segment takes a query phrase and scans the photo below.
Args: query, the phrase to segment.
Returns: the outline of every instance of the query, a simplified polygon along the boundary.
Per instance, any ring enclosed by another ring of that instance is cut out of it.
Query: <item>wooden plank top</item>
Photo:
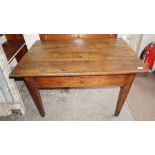
[[[144,73],[148,72],[148,69],[142,61],[138,57],[122,39],[111,39],[105,38],[107,39],[97,39],[89,40],[79,39],[63,41],[37,41],[32,47],[29,51],[22,59],[11,73],[10,77],[36,77],[43,76],[41,77],[48,76],[61,76],[96,75],[108,75],[125,74],[129,74]]]

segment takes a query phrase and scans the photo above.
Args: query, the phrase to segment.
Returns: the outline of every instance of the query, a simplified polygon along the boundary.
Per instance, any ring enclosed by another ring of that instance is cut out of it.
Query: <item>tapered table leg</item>
[[[30,93],[33,99],[35,104],[41,115],[43,118],[45,116],[45,112],[43,106],[41,98],[39,91],[39,90],[35,85],[34,80],[33,82],[33,78],[24,78],[25,82]]]
[[[121,87],[118,100],[117,103],[116,109],[115,110],[115,114],[113,115],[118,116],[123,106],[128,94],[131,87],[133,81],[135,77],[135,75],[127,75],[127,78],[125,84],[122,86]]]

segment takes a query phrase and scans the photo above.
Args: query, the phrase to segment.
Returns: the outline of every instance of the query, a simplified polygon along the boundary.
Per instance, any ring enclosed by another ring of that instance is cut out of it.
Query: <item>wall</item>
[[[4,75],[1,65],[0,68],[0,103],[9,103],[13,102],[13,98],[12,97],[9,89],[6,81]]]
[[[24,114],[24,107],[23,102],[20,96],[18,89],[14,80],[13,79],[9,79],[9,76],[8,76],[11,70],[6,57],[2,46],[0,44],[0,98],[0,116],[8,115],[11,114],[11,110],[12,108],[16,109],[20,109],[23,114]],[[7,106],[4,106],[5,105]],[[7,108],[4,108],[5,107]]]
[[[32,45],[33,45],[36,40],[40,40],[39,35],[37,34],[25,34],[23,35],[25,40],[25,41],[28,48],[29,49],[30,49]]]
[[[155,34],[144,34],[142,38],[142,40],[138,54],[139,55],[140,55],[142,51],[150,42],[155,41]]]
[[[0,44],[3,44],[6,40],[6,39],[5,35],[1,35],[3,36],[0,36]]]
[[[120,34],[119,33],[118,38],[121,38],[125,40],[132,49],[134,51],[138,54],[141,42],[142,39],[142,35],[140,34]]]

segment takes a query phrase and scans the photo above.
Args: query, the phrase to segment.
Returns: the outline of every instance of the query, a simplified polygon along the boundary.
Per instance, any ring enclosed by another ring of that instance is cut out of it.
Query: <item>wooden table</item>
[[[115,116],[118,116],[124,103],[129,91],[136,74],[139,73],[145,73],[149,71],[145,65],[129,47],[122,39],[109,39],[97,39],[87,40],[79,39],[63,41],[37,41],[29,51],[23,58],[12,72],[11,71],[10,78],[24,78],[25,81],[31,95],[41,115],[41,116],[45,116],[45,112],[43,106],[39,91],[40,88],[54,88],[77,87],[91,87],[114,86],[119,86],[121,87],[119,96],[115,112]]]

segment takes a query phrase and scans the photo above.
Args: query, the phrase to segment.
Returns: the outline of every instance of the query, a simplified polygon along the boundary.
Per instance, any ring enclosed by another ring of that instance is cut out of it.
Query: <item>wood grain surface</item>
[[[123,86],[121,86],[121,87],[117,103],[115,111],[115,114],[113,115],[118,116],[124,104],[128,94],[132,85],[133,81],[135,77],[135,75],[128,75],[125,82]]]
[[[12,72],[9,77],[34,77],[43,76],[41,77],[48,76],[61,76],[94,75],[105,75],[128,74],[144,73],[148,72],[148,70],[144,63],[139,59],[135,52],[133,52],[125,42],[121,39],[111,39],[108,38],[104,39],[97,39],[89,40],[79,39],[60,41],[37,41]]]
[[[44,117],[45,113],[44,109],[39,92],[39,88],[68,87],[85,87],[120,86],[121,88],[115,112],[115,116],[118,116],[122,108],[131,86],[135,76],[138,73],[145,73],[149,71],[145,65],[138,57],[129,47],[122,39],[112,38],[96,39],[97,36],[93,35],[88,36],[83,35],[79,36],[63,36],[67,38],[62,38],[58,35],[56,40],[54,40],[47,37],[53,37],[49,35],[43,36],[42,41],[37,41],[26,55],[22,59],[13,71],[11,72],[10,77],[16,78],[19,77],[23,77],[26,83],[32,97],[41,115]],[[57,39],[60,37],[62,39]]]
[[[101,38],[99,39],[103,38],[101,39],[106,38],[115,38],[118,36],[115,34],[40,34],[40,39],[45,41],[46,39],[46,41],[49,40],[47,41],[52,40],[67,40],[80,38],[83,39],[97,39]]]
[[[17,41],[13,40],[8,40],[10,41],[6,41],[6,42],[2,44],[2,46],[6,55],[8,61],[12,60],[15,56],[16,58],[17,53],[19,53],[20,49],[24,47],[25,43],[24,41],[18,40]]]
[[[41,77],[33,78],[34,84],[35,82],[36,87],[41,88],[57,88],[55,87],[61,88],[68,87],[68,86],[73,88],[74,87],[95,87],[112,86],[123,86],[126,81],[127,76],[125,75],[111,75],[106,76],[74,76],[56,77]]]

